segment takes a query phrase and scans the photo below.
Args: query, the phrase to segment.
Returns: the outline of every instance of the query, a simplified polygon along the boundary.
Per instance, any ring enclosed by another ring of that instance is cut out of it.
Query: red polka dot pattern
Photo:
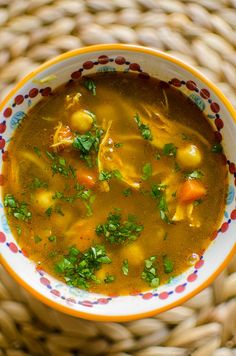
[[[141,297],[146,300],[147,300],[152,298],[153,296],[153,294],[151,293],[146,293]]]
[[[71,78],[77,80],[75,79],[79,79],[81,76],[81,72],[80,71],[76,71],[71,74]]]
[[[176,287],[175,290],[176,293],[181,293],[185,290],[185,286],[184,285],[180,285]]]
[[[196,83],[194,81],[190,80],[186,82],[186,87],[190,90],[195,90],[197,87]]]
[[[8,107],[8,108],[5,109],[3,113],[3,115],[5,118],[9,118],[10,117],[12,113],[12,109]]]
[[[12,251],[10,252],[17,253],[18,252],[18,248],[15,243],[11,242],[10,244],[9,242],[9,249]]]
[[[92,61],[87,61],[83,63],[83,68],[87,70],[93,68],[94,64]]]
[[[236,220],[236,209],[234,209],[231,213],[230,217],[232,220]]]
[[[4,233],[2,232],[0,232],[0,243],[4,243],[6,241],[6,237]]]
[[[41,284],[46,285],[44,286],[50,285],[50,281],[46,278],[45,277],[41,277],[40,280]]]
[[[37,88],[32,88],[29,92],[29,97],[32,98],[36,97],[37,96],[39,91],[38,90]]]
[[[115,63],[119,65],[121,65],[125,64],[125,58],[121,56],[117,56],[115,59]]]
[[[168,298],[169,294],[167,292],[163,292],[159,294],[159,299],[164,300]]]
[[[220,230],[222,231],[220,232],[226,232],[227,231],[229,226],[228,222],[224,222],[221,226]]]
[[[107,64],[109,61],[109,57],[105,55],[102,55],[98,57],[98,62],[101,64]]]
[[[187,279],[188,282],[194,282],[197,278],[197,274],[195,273],[193,273],[189,275]]]
[[[19,104],[23,103],[24,100],[24,96],[22,95],[18,95],[16,96],[14,101],[16,105],[21,105]]]

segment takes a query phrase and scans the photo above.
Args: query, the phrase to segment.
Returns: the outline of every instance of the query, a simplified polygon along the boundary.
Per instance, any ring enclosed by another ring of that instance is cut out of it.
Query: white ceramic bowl
[[[236,161],[236,113],[230,103],[217,87],[198,71],[179,60],[156,50],[135,46],[115,44],[93,46],[72,51],[64,54],[46,63],[23,79],[11,92],[2,103],[0,107],[0,138],[1,162],[8,159],[7,154],[7,148],[8,142],[14,131],[29,109],[58,86],[70,80],[78,80],[82,75],[102,71],[135,71],[147,81],[149,76],[153,76],[168,82],[182,91],[197,104],[214,127],[216,138],[222,142],[226,155],[225,163],[228,167],[229,177],[229,191],[223,220],[219,230],[215,232],[214,236],[208,236],[212,241],[208,249],[202,253],[201,259],[192,267],[184,273],[173,279],[169,284],[163,285],[154,290],[130,296],[108,296],[96,294],[70,287],[60,281],[36,268],[35,264],[28,258],[25,250],[19,247],[8,226],[2,202],[0,206],[0,244],[1,262],[17,281],[43,302],[59,310],[75,316],[94,320],[125,321],[153,315],[178,305],[190,298],[208,285],[227,264],[236,251],[236,225],[235,182],[236,170],[234,162]],[[0,185],[4,185],[5,178],[0,171]]]

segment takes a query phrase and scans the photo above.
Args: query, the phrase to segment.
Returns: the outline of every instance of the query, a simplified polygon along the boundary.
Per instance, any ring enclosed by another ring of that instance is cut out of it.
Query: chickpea
[[[49,208],[49,207],[53,205],[53,202],[52,197],[53,193],[49,191],[38,191],[35,195],[35,199],[36,205],[40,211],[41,210],[44,211]]]
[[[189,169],[193,169],[199,167],[202,161],[202,157],[201,153],[199,149],[196,145],[190,144],[187,145],[178,149],[176,158],[178,163],[181,167]]]
[[[72,129],[82,134],[90,130],[91,126],[92,126],[93,120],[89,113],[85,110],[78,110],[71,115],[71,125]]]
[[[140,246],[136,243],[132,243],[124,247],[124,252],[127,257],[128,255],[128,261],[130,265],[138,266],[140,263],[144,258],[143,250],[142,250],[141,246]]]

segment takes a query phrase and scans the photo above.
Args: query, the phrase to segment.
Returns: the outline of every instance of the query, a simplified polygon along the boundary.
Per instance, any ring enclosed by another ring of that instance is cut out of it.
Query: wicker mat
[[[198,0],[192,1],[162,0],[0,0],[0,100],[20,78],[44,61],[65,51],[91,44],[117,42],[136,43],[161,49],[178,56],[198,68],[216,83],[236,107],[236,0]],[[200,356],[236,356],[236,258],[231,264],[211,286],[183,305],[155,317],[127,323],[96,323],[73,318],[50,309],[42,304],[17,285],[4,270],[0,267],[0,355],[18,356],[31,355],[44,355],[67,356],[71,355],[158,356],[183,356],[187,355]]]

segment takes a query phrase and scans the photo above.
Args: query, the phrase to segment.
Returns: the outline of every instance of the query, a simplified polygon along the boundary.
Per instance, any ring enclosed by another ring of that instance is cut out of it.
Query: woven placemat
[[[44,61],[65,51],[91,44],[116,42],[136,43],[161,49],[178,56],[198,68],[217,84],[236,107],[236,0],[197,0],[193,1],[163,0],[42,0],[0,0],[0,100],[19,79]],[[183,305],[152,318],[126,323],[97,323],[73,318],[50,309],[35,299],[15,283],[9,275],[0,267],[0,355],[16,356],[33,355],[68,356],[72,355],[155,356],[183,356],[187,355],[200,356],[236,356],[236,258],[211,286]]]

